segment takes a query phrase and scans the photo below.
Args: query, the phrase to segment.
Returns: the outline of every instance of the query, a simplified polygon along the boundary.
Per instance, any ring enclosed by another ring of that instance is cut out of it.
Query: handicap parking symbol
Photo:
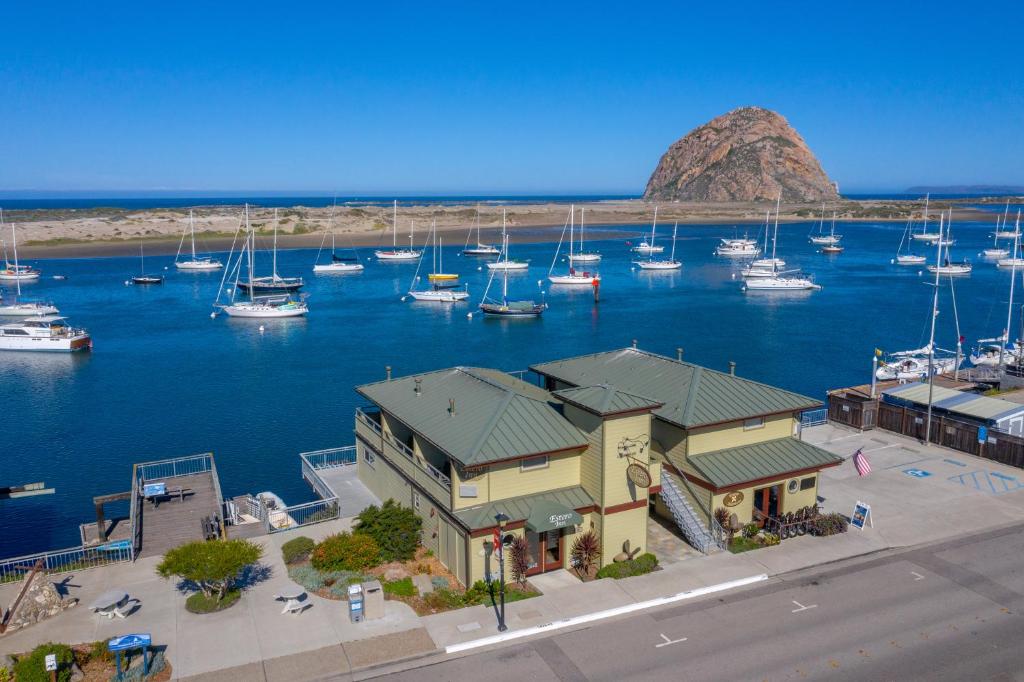
[[[923,478],[931,476],[930,472],[924,470],[913,468],[904,470],[904,473],[910,476],[917,478]]]

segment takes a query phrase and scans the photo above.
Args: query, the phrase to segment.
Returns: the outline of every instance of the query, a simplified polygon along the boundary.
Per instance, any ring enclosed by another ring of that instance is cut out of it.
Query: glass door
[[[543,554],[543,549],[542,534],[527,530],[525,533],[525,537],[527,545],[528,561],[527,575],[533,575],[542,572],[544,569],[541,563],[541,558]]]
[[[544,532],[544,571],[556,570],[563,567],[562,548],[563,550],[562,534],[561,530]]]

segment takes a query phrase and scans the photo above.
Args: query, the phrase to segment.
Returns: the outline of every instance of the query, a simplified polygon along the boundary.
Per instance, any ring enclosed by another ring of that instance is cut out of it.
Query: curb
[[[768,580],[768,575],[764,573],[683,592],[670,596],[657,598],[556,621],[549,623],[460,643],[447,646],[444,651],[448,654],[456,653],[538,634],[542,634],[569,627],[694,598],[718,592],[737,588]]]

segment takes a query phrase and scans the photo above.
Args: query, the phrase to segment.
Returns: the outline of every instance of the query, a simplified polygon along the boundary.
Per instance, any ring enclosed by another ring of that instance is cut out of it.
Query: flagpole
[[[940,216],[940,227],[937,251],[936,272],[933,295],[933,303],[929,346],[928,365],[929,385],[926,430],[924,441],[926,445],[930,443],[930,431],[932,420],[932,407],[935,369],[934,364],[934,347],[936,320],[938,313],[938,294],[942,261],[943,222]]]

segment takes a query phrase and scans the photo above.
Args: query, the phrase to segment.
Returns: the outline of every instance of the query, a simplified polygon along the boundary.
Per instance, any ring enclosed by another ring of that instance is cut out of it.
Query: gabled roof
[[[664,404],[653,413],[665,421],[687,428],[739,420],[757,416],[801,410],[820,406],[821,402],[809,397],[729,374],[632,348],[627,348],[530,366],[531,370],[575,386],[592,386],[596,384],[609,384],[620,390],[647,396]]]
[[[933,407],[957,414],[985,421],[998,421],[1024,413],[1024,405],[1001,399],[934,385],[931,389]],[[915,382],[882,390],[883,398],[890,397],[903,402],[918,404],[926,408],[929,400],[929,385],[923,382]]]
[[[843,461],[841,457],[808,443],[789,436],[754,444],[689,456],[688,460],[699,476],[718,489],[765,479],[780,478],[795,472],[838,465]]]
[[[461,464],[469,467],[533,455],[586,447],[588,441],[583,434],[556,410],[557,401],[546,391],[500,372],[475,368],[458,367],[424,374],[359,386],[357,391]],[[454,413],[449,409],[451,399],[456,403]]]
[[[571,510],[585,509],[594,505],[593,501],[580,485],[526,496],[520,496],[454,511],[454,515],[470,530],[493,527],[495,523],[495,515],[500,512],[509,517],[510,522],[525,521],[530,515],[531,510],[542,503],[554,503]]]
[[[555,391],[551,394],[568,403],[602,416],[644,411],[658,408],[662,406],[661,402],[623,391],[607,384],[572,388]]]

